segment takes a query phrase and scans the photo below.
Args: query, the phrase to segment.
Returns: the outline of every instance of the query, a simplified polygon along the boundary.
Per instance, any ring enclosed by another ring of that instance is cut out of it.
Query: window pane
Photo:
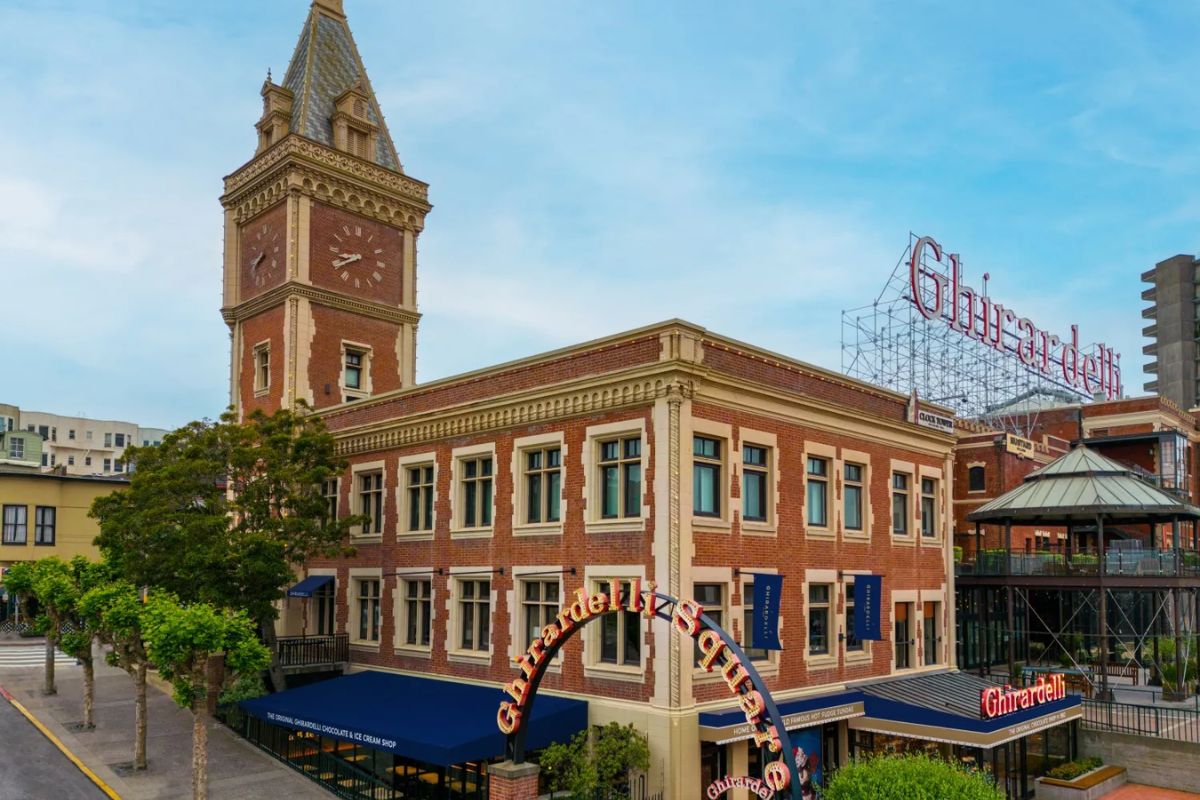
[[[641,438],[631,438],[624,441],[624,458],[640,458],[641,450]]]
[[[617,650],[618,620],[616,614],[606,614],[601,619],[601,647],[600,660],[607,663],[617,663]]]
[[[638,462],[625,465],[625,517],[638,517],[641,513],[641,466]]]
[[[743,474],[743,518],[748,520],[761,521],[766,520],[766,508],[765,499],[766,477],[765,473],[747,470]]]
[[[528,477],[527,518],[526,522],[535,523],[541,521],[541,507],[542,499],[541,495],[542,483],[542,476],[539,474],[535,474]]]
[[[476,486],[475,482],[468,482],[464,484],[464,527],[472,527],[476,525]]]
[[[492,503],[492,480],[481,481],[482,499],[482,507],[480,513],[481,523],[484,527],[491,525]]]
[[[425,490],[423,495],[424,503],[424,529],[429,531],[432,527],[433,509],[433,490],[431,486]]]
[[[556,471],[548,474],[547,503],[547,509],[546,520],[550,522],[555,522],[559,521],[559,509],[561,490],[561,473]]]
[[[618,484],[618,468],[614,466],[607,466],[602,469],[602,516],[607,518],[618,516],[619,491]]]
[[[845,510],[845,524],[848,529],[862,530],[862,487],[848,485],[844,487]]]
[[[826,485],[823,481],[809,480],[807,487],[808,515],[808,524],[816,526],[827,526],[826,495]]]
[[[861,465],[853,464],[845,464],[845,479],[849,481],[861,482],[862,478],[862,469]]]
[[[694,512],[698,514],[715,515],[719,513],[719,507],[717,501],[717,468],[707,464],[694,464],[694,471],[693,491],[694,497]]]
[[[614,616],[624,619],[625,637],[623,663],[627,665],[640,665],[641,629],[639,614],[620,612]]]

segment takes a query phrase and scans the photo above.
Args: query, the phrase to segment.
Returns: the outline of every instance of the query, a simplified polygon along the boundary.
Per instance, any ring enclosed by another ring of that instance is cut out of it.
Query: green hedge
[[[1065,763],[1048,771],[1047,777],[1063,780],[1070,780],[1098,768],[1103,765],[1102,759],[1095,757],[1091,757],[1080,760]]]
[[[839,769],[820,796],[825,800],[948,800],[1004,800],[1004,793],[996,787],[985,773],[969,770],[957,764],[923,755],[883,756],[854,761]]]

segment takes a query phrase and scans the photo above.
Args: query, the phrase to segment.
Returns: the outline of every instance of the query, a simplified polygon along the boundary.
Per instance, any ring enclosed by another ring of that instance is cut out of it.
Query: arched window
[[[985,466],[971,466],[968,470],[968,491],[973,492],[985,491]]]

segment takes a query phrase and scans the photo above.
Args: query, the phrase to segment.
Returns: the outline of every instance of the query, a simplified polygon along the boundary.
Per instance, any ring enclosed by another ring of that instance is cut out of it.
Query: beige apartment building
[[[128,469],[123,459],[126,451],[131,446],[146,446],[159,443],[168,431],[161,428],[142,427],[132,422],[93,419],[81,416],[68,416],[38,411],[21,410],[18,406],[0,404],[0,426],[7,430],[21,430],[39,434],[43,441],[41,452],[41,468],[48,470],[61,467],[66,475],[85,476],[120,476]]]

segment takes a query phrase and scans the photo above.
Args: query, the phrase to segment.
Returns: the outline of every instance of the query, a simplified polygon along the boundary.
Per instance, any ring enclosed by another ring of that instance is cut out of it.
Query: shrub
[[[948,797],[957,800],[1003,800],[1005,794],[995,786],[987,775],[940,759],[922,755],[880,756],[851,762],[835,773],[822,794],[823,800],[941,800]]]
[[[1100,767],[1103,763],[1102,759],[1095,757],[1089,757],[1077,761],[1067,762],[1048,771],[1047,776],[1053,778],[1064,780],[1070,780]]]

